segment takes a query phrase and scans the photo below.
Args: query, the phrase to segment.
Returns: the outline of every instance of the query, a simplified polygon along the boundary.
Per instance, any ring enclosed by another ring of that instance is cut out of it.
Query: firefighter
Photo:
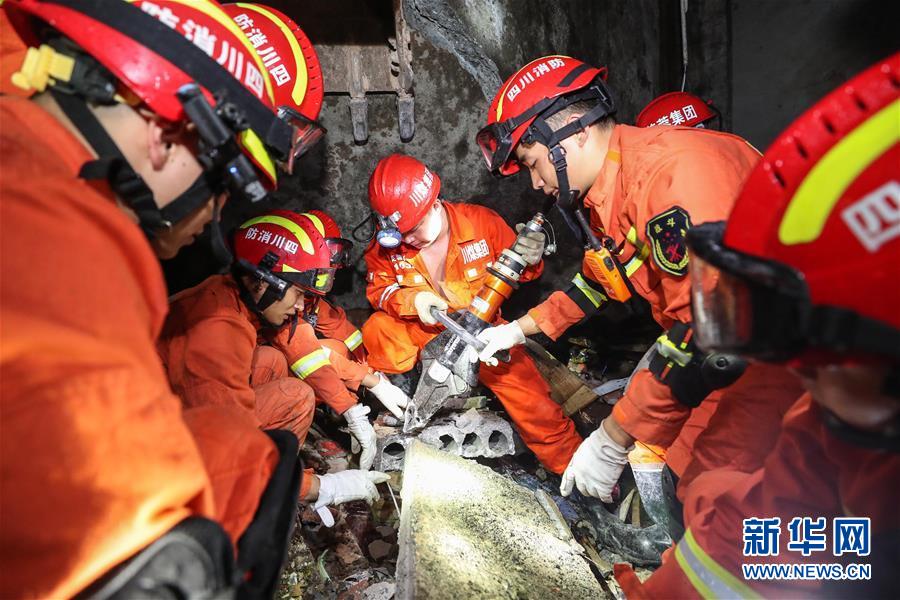
[[[368,275],[367,296],[375,311],[362,328],[369,364],[375,369],[392,375],[410,372],[419,359],[420,350],[441,331],[430,312],[432,307],[442,310],[459,310],[468,307],[487,275],[486,268],[504,249],[512,247],[531,265],[523,274],[522,281],[531,280],[540,275],[542,268],[543,234],[534,234],[534,239],[516,235],[497,214],[486,208],[468,204],[452,204],[440,199],[440,178],[419,161],[409,156],[394,153],[377,164],[369,183],[369,200],[379,226],[376,237],[365,253]],[[513,350],[510,362],[480,369],[480,380],[496,394],[515,424],[524,442],[550,471],[561,474],[581,440],[573,423],[550,397],[549,389],[524,349]]]
[[[706,223],[689,233],[693,304],[698,343],[707,350],[742,354],[755,360],[788,364],[799,373],[807,391],[785,416],[783,429],[763,467],[749,476],[717,470],[698,477],[690,493],[708,498],[698,504],[674,555],[642,585],[628,568],[617,564],[617,576],[628,598],[761,597],[816,595],[839,597],[890,597],[896,595],[897,532],[900,528],[895,491],[900,472],[900,287],[896,282],[900,253],[900,232],[898,228],[900,143],[900,53],[866,70],[830,94],[797,119],[777,138],[746,182],[727,222]],[[849,563],[871,563],[871,581],[851,581],[842,589],[821,590],[822,582],[799,580],[764,581],[745,578],[741,564],[790,563]],[[746,536],[744,519],[781,519],[770,526],[780,535],[763,555]],[[809,517],[818,525],[810,535],[794,533],[792,521]],[[838,518],[871,522],[844,537]],[[813,542],[820,532],[822,547],[805,552],[790,549],[790,542]]]
[[[367,471],[374,460],[375,433],[366,416],[370,410],[348,392],[319,346],[311,326],[300,321],[307,307],[312,308],[315,298],[330,291],[334,274],[331,252],[309,219],[289,211],[277,210],[251,219],[240,226],[234,237],[235,262],[231,274],[213,275],[196,287],[181,292],[171,300],[170,313],[157,345],[173,389],[188,407],[226,404],[242,409],[250,422],[265,429],[278,428],[291,430],[302,444],[312,421],[317,397],[323,398],[336,413],[343,415],[362,452],[360,466]],[[305,477],[300,493],[305,500],[315,494],[316,477]],[[258,338],[269,338],[272,345],[259,345]],[[327,484],[331,476],[318,479]]]
[[[635,440],[667,449],[666,464],[680,480],[679,495],[697,472],[726,464],[747,472],[756,468],[776,435],[780,419],[800,388],[792,375],[771,366],[753,366],[742,376],[744,365],[732,356],[708,356],[693,349],[685,235],[692,225],[726,217],[740,185],[758,159],[758,153],[742,139],[726,133],[683,128],[638,128],[616,124],[614,99],[605,82],[606,72],[569,57],[551,56],[532,61],[504,82],[489,108],[488,124],[476,137],[492,173],[505,176],[526,168],[534,187],[551,196],[575,234],[588,246],[581,271],[565,291],[558,291],[518,320],[483,331],[479,337],[488,344],[480,357],[490,362],[495,351],[523,344],[526,336],[542,332],[556,340],[566,329],[611,301],[627,301],[638,295],[649,302],[654,319],[666,332],[658,341],[648,368],[639,368],[611,416],[582,444],[563,476],[561,491],[566,496],[574,489],[608,502]],[[720,406],[760,425],[717,433],[718,444],[695,445],[695,440]],[[746,400],[759,397],[769,400],[750,411]],[[579,202],[589,210],[589,222],[580,211]]]
[[[0,297],[3,354],[0,363],[0,418],[3,424],[0,477],[0,545],[4,549],[0,596],[73,597],[101,580],[115,586],[128,577],[106,578],[109,571],[130,561],[131,572],[143,573],[143,593],[156,594],[160,573],[139,559],[146,552],[173,560],[203,581],[197,589],[186,579],[166,583],[183,594],[215,592],[233,584],[222,564],[231,562],[232,548],[252,519],[279,456],[272,440],[228,413],[209,416],[229,441],[235,477],[243,477],[241,493],[229,498],[214,494],[197,442],[169,386],[153,345],[167,309],[165,286],[157,256],[169,256],[188,243],[225,198],[253,200],[275,184],[273,158],[290,154],[291,133],[276,117],[261,64],[225,14],[212,2],[60,3],[13,0],[2,6],[29,49],[12,82],[31,94],[31,99],[0,97],[2,154],[0,220]],[[246,130],[216,112],[211,89],[228,96],[230,113],[242,117]],[[223,67],[215,60],[227,46],[235,60]],[[192,536],[199,544],[181,543]]]
[[[644,107],[635,120],[635,127],[653,127],[659,125],[665,125],[714,129],[721,130],[721,115],[711,102],[705,101],[693,94],[686,92],[669,92],[654,99]]]
[[[330,365],[348,391],[357,392],[360,387],[367,389],[397,418],[401,419],[409,400],[408,396],[381,373],[375,371],[368,365],[361,332],[349,321],[344,310],[328,302],[325,298],[317,297],[314,305],[306,313],[306,320],[314,331],[314,335],[305,336],[306,351],[298,354],[313,359],[314,372],[324,365]],[[345,268],[349,263],[349,253],[353,243],[342,236],[339,225],[326,212],[313,210],[300,216],[309,220],[324,237],[332,256],[332,265],[337,269]],[[332,378],[330,384],[314,386],[318,397],[324,402],[329,393],[326,389],[332,390],[329,395],[341,394],[341,385],[334,385],[338,381]],[[299,376],[308,377],[305,373],[294,372]],[[367,457],[372,455],[370,450]]]

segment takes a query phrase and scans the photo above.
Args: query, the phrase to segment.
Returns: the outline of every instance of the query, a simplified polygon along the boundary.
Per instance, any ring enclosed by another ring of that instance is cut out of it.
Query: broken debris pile
[[[560,539],[557,523],[541,506],[532,492],[478,464],[414,442],[408,450],[404,469],[403,510],[400,529],[400,548],[397,566],[397,598],[457,599],[462,598],[594,598],[603,596],[602,590],[587,564],[569,541]]]

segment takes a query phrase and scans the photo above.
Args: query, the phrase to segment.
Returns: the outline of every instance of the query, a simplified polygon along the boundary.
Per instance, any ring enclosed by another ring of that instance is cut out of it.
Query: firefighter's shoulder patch
[[[654,261],[663,271],[678,276],[684,276],[688,269],[688,253],[686,241],[686,234],[691,226],[690,218],[687,212],[679,206],[675,206],[649,219],[647,223],[646,230]]]

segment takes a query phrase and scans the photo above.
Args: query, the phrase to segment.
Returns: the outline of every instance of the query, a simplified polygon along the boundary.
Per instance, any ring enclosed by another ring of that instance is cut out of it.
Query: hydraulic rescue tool
[[[470,360],[467,348],[471,346],[477,351],[483,350],[484,345],[476,336],[494,321],[502,304],[518,286],[521,275],[528,266],[524,259],[510,247],[503,250],[497,260],[487,268],[487,277],[482,287],[473,299],[469,307],[449,315],[433,309],[432,315],[447,328],[424,347],[421,354],[422,375],[411,401],[407,406],[403,431],[407,434],[421,430],[450,397],[467,394],[477,383],[478,363]],[[542,213],[536,213],[520,232],[519,236],[544,230],[545,220]],[[509,361],[508,350],[497,354],[497,358],[505,362]]]

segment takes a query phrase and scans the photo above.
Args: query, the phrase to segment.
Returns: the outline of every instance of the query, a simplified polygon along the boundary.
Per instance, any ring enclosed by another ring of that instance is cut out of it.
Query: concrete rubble
[[[560,535],[558,518],[550,517],[531,491],[479,464],[414,441],[408,449],[404,470],[395,599],[402,600],[413,598],[445,599],[470,598],[601,598],[604,592],[569,536]]]
[[[374,469],[382,471],[397,471],[403,468],[404,457],[412,441],[417,439],[427,445],[449,453],[468,458],[480,457],[493,458],[515,454],[517,450],[516,435],[510,423],[495,413],[474,408],[462,413],[436,419],[430,425],[417,434],[405,435],[400,427],[392,427],[376,423],[374,427],[378,437],[378,441]]]

